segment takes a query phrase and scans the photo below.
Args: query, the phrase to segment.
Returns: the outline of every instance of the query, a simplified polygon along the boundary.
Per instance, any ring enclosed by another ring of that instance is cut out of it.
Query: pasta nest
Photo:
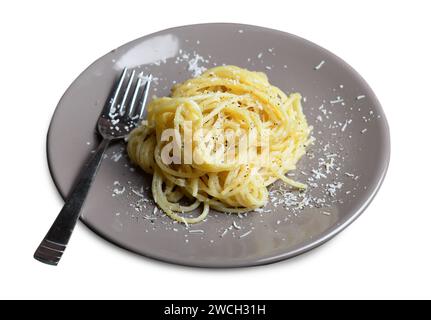
[[[147,173],[153,175],[152,192],[155,202],[172,219],[186,223],[194,223],[204,220],[210,208],[223,212],[238,213],[252,210],[264,206],[268,200],[268,186],[280,179],[292,187],[303,189],[307,186],[286,177],[286,173],[296,168],[296,164],[306,151],[307,145],[311,142],[310,133],[312,128],[308,126],[301,104],[301,96],[298,92],[287,95],[278,88],[270,84],[266,75],[260,72],[254,72],[234,66],[221,66],[207,70],[201,75],[174,86],[170,97],[157,98],[149,102],[147,119],[129,135],[127,149],[130,159]],[[202,212],[197,218],[183,215],[196,209],[203,203]]]

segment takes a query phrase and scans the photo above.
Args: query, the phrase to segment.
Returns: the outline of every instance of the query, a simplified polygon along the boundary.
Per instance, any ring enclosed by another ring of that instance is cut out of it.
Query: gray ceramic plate
[[[95,62],[74,81],[60,101],[53,117],[48,134],[48,159],[53,179],[63,197],[69,192],[74,179],[85,159],[96,145],[95,123],[113,82],[123,67],[133,67],[154,75],[156,80],[150,95],[168,95],[172,85],[214,65],[229,64],[266,72],[271,82],[286,92],[298,91],[304,96],[303,107],[309,122],[314,128],[315,143],[300,162],[293,177],[310,185],[306,194],[289,190],[279,182],[272,187],[270,201],[265,209],[240,216],[212,212],[206,221],[188,228],[174,223],[155,208],[148,190],[150,178],[130,164],[124,152],[124,144],[113,145],[109,150],[86,202],[81,219],[90,228],[106,239],[122,247],[142,255],[178,264],[207,267],[235,267],[265,264],[292,257],[316,247],[334,236],[355,220],[371,201],[381,184],[388,166],[390,149],[388,126],[382,109],[375,95],[359,74],[339,58],[317,45],[287,33],[254,26],[233,24],[201,24],[170,29],[140,38],[112,51]]]

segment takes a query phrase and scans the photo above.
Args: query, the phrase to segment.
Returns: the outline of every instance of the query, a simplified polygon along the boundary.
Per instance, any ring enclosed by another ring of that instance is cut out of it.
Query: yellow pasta
[[[268,201],[268,186],[279,179],[295,188],[307,188],[304,184],[292,180],[284,175],[289,171],[294,170],[299,159],[303,156],[310,141],[310,128],[302,111],[300,93],[293,93],[288,96],[279,89],[269,83],[266,74],[259,72],[254,72],[234,66],[222,66],[208,70],[200,76],[186,81],[173,87],[171,97],[156,98],[148,106],[147,120],[133,130],[128,138],[127,150],[131,160],[146,172],[153,175],[152,192],[155,202],[168,216],[177,221],[190,224],[204,220],[210,208],[224,212],[239,213],[263,207]],[[203,204],[202,213],[194,219],[183,215],[196,209]],[[163,135],[167,132],[172,133],[169,140]]]

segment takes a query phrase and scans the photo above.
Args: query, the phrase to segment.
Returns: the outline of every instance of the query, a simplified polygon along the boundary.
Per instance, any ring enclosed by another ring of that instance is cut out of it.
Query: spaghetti
[[[156,98],[148,106],[147,120],[133,130],[128,138],[127,150],[131,160],[146,172],[153,175],[152,184],[152,192],[155,202],[168,216],[177,221],[189,224],[197,223],[205,219],[211,208],[222,212],[239,213],[252,210],[264,206],[268,199],[267,187],[278,179],[295,188],[304,189],[306,185],[289,179],[285,174],[296,168],[296,164],[306,151],[306,147],[311,141],[310,134],[311,130],[302,111],[300,93],[293,93],[288,96],[276,87],[271,85],[265,73],[249,71],[235,66],[222,66],[208,70],[200,76],[186,81],[173,87],[171,97]],[[203,209],[198,218],[184,215],[197,209],[202,203]],[[172,132],[171,139],[166,139],[165,132]],[[185,161],[191,157],[191,161]]]

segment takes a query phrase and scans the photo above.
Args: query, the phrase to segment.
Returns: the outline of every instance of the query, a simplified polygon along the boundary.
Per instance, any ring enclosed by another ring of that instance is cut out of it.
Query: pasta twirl
[[[300,93],[293,93],[288,96],[276,87],[271,85],[264,73],[250,71],[234,66],[222,66],[208,70],[200,76],[186,81],[173,87],[171,97],[156,98],[148,106],[148,118],[142,125],[133,130],[128,139],[128,153],[132,161],[138,165],[146,172],[153,175],[152,192],[155,202],[168,216],[177,221],[191,224],[204,220],[211,208],[219,211],[237,213],[248,211],[264,206],[268,199],[268,186],[279,179],[296,188],[307,188],[304,184],[292,180],[285,176],[287,172],[295,169],[298,161],[304,154],[311,140],[310,135],[311,130],[302,111]],[[202,204],[202,213],[196,218],[187,217],[183,215],[196,209]],[[164,134],[171,129],[172,139],[165,139]],[[185,158],[192,158],[188,163]]]

